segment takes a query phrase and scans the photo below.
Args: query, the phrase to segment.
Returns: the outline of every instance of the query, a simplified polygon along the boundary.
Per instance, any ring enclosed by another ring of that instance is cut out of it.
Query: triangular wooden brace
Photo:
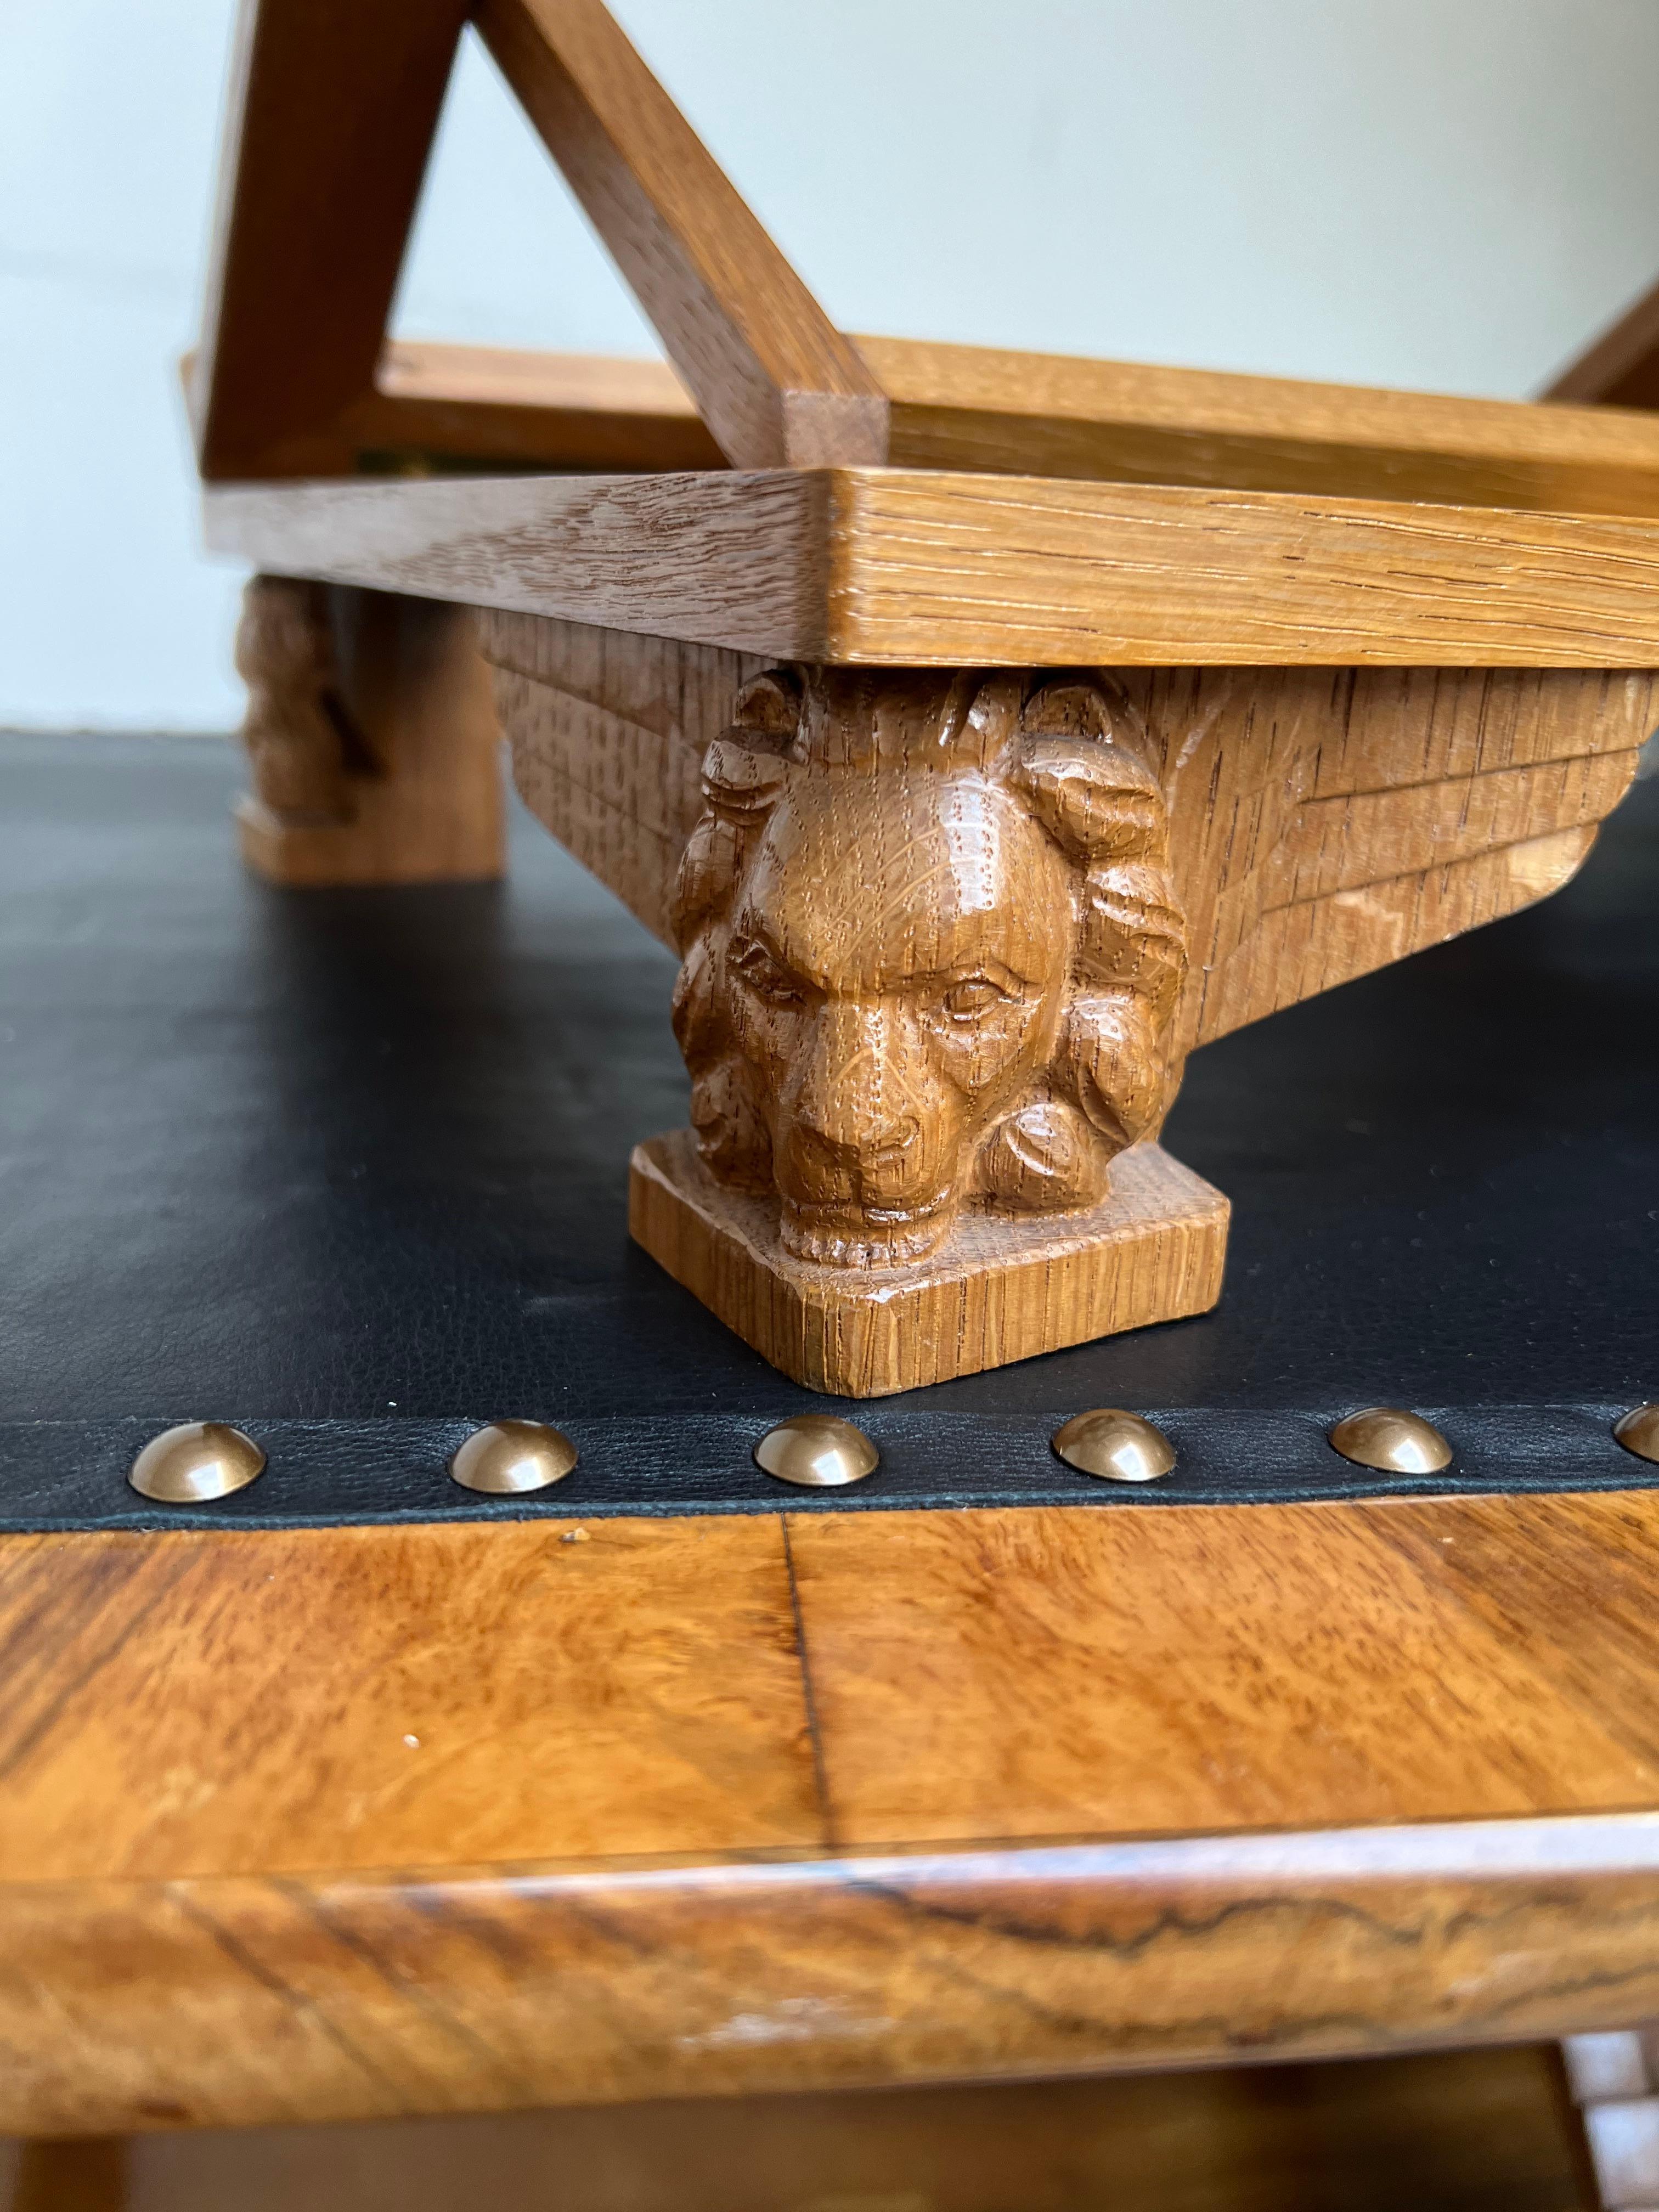
[[[887,457],[887,401],[856,349],[833,326],[599,0],[243,0],[206,324],[190,384],[202,474],[210,480],[337,474],[355,469],[366,449],[444,445],[446,424],[418,392],[377,388],[387,319],[458,41],[469,15],[656,330],[714,441],[646,375],[652,404],[616,407],[609,430],[579,398],[573,410],[600,450],[546,456],[587,465],[770,467],[881,462]]]
[[[831,325],[598,0],[243,0],[204,343],[188,374],[202,474],[211,482],[349,475],[366,470],[629,473],[884,464],[892,467],[1568,514],[1659,515],[1659,424],[1642,416],[842,335]],[[661,337],[673,364],[386,341],[386,325],[457,43],[472,20]],[[1565,375],[1552,398],[1659,402],[1659,295],[1653,295]]]

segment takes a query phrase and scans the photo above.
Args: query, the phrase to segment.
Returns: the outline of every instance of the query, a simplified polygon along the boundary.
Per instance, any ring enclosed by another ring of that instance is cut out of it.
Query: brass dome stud
[[[266,1454],[247,1436],[231,1425],[216,1422],[192,1422],[171,1427],[148,1443],[135,1458],[127,1478],[131,1488],[150,1500],[172,1505],[207,1503],[228,1496],[256,1480],[266,1466]]]
[[[1630,1409],[1613,1425],[1612,1435],[1626,1450],[1646,1461],[1659,1462],[1659,1404],[1644,1403]]]
[[[477,1492],[492,1495],[513,1495],[539,1491],[566,1478],[578,1463],[578,1450],[563,1433],[551,1425],[529,1420],[501,1419],[478,1428],[464,1441],[449,1462],[449,1474],[457,1484]]]
[[[1357,1412],[1332,1426],[1327,1440],[1339,1454],[1357,1465],[1383,1473],[1423,1474],[1443,1472],[1451,1465],[1455,1454],[1442,1433],[1419,1415],[1400,1408],[1379,1407]]]
[[[1055,1454],[1069,1466],[1093,1478],[1139,1484],[1161,1478],[1176,1465],[1177,1452],[1166,1436],[1151,1422],[1121,1408],[1096,1408],[1074,1415],[1054,1432],[1051,1441]]]
[[[802,1486],[823,1487],[842,1486],[866,1478],[879,1464],[879,1451],[864,1432],[850,1423],[833,1415],[806,1413],[791,1418],[770,1428],[754,1447],[754,1462],[769,1476]]]

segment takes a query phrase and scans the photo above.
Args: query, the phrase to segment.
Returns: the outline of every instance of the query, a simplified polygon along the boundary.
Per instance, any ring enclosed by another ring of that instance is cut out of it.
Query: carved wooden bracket
[[[778,1365],[817,1387],[872,1395],[1207,1307],[1219,1293],[1227,1203],[1155,1143],[1188,1052],[1243,1024],[1540,897],[1571,876],[1628,781],[1659,690],[1650,674],[1529,670],[1206,668],[981,671],[773,666],[752,655],[498,612],[481,621],[520,788],[533,811],[683,957],[675,1018],[692,1079],[692,1133],[655,1140],[635,1155],[632,1224],[645,1246]]]
[[[704,1162],[721,1181],[777,1195],[783,1250],[804,1261],[869,1268],[921,1259],[939,1249],[963,1206],[1021,1214],[1071,1212],[1101,1202],[1111,1157],[1157,1126],[1168,1100],[1168,1031],[1185,967],[1184,925],[1169,872],[1166,812],[1137,716],[1097,682],[779,669],[750,680],[702,765],[705,803],[679,868],[674,926],[685,957],[675,1005],[676,1029],[694,1079],[692,1115]]]

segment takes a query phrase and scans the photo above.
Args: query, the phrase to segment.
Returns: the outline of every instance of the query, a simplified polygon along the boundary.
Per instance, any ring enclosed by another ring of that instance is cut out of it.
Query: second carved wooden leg
[[[250,697],[244,732],[254,788],[237,806],[240,840],[246,864],[271,880],[294,885],[362,884],[487,879],[501,875],[504,862],[501,748],[488,672],[477,652],[472,615],[464,608],[389,593],[260,575],[247,586],[236,655]]]
[[[1176,1077],[1169,1047],[1187,956],[1160,788],[1127,715],[1096,685],[1059,681],[1034,691],[1021,678],[778,671],[751,679],[702,764],[704,807],[680,865],[674,922],[684,955],[675,1023],[693,1079],[692,1128],[641,1146],[633,1162],[630,1226],[647,1249],[776,1366],[812,1387],[860,1396],[886,1394],[1210,1307],[1219,1295],[1229,1206],[1153,1142]]]

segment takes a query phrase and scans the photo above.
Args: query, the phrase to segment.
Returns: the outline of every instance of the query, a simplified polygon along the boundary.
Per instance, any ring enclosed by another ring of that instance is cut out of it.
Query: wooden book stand
[[[1188,1053],[1237,1027],[1547,895],[1578,868],[1659,713],[1659,423],[1638,415],[1436,398],[847,337],[834,328],[596,0],[254,0],[246,13],[207,329],[189,379],[211,546],[257,564],[241,638],[255,791],[240,812],[246,858],[276,880],[307,884],[489,874],[500,866],[495,717],[527,805],[684,961],[674,1017],[692,1079],[691,1125],[635,1154],[632,1231],[665,1267],[791,1376],[828,1391],[878,1395],[1210,1307],[1220,1293],[1228,1203],[1158,1146]],[[385,324],[456,42],[469,15],[662,338],[671,368],[386,343]]]

